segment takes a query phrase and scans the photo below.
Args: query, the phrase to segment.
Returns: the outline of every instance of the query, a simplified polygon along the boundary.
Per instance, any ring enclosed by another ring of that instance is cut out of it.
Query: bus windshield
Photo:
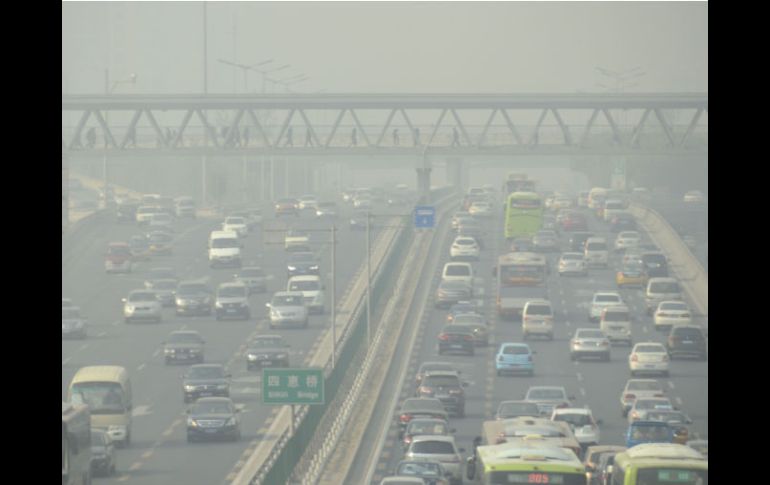
[[[511,199],[509,206],[515,209],[536,209],[541,207],[541,201],[538,199],[531,200],[529,199]]]
[[[91,414],[122,414],[126,411],[124,405],[124,397],[122,388],[118,383],[104,382],[86,382],[73,385],[72,392],[72,402],[78,404],[85,404],[89,406]]]

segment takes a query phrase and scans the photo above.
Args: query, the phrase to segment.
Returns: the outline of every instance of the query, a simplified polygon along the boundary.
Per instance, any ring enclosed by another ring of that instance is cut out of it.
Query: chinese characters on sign
[[[324,388],[323,369],[319,368],[291,369],[263,369],[262,390],[263,404],[324,404]]]

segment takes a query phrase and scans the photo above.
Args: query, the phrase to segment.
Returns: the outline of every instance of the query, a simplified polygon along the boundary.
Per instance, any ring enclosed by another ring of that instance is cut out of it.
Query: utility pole
[[[331,240],[332,250],[331,264],[332,270],[332,290],[331,311],[332,333],[332,370],[334,370],[336,363],[336,227],[334,223],[332,223],[331,231],[332,241]]]
[[[204,0],[203,3],[203,88],[204,96],[208,94],[207,75],[207,2]],[[202,156],[201,172],[202,174],[201,182],[202,194],[202,205],[206,207],[207,199],[207,186],[206,182],[207,164],[207,157],[206,153],[208,146],[208,130],[204,125],[204,152]],[[207,110],[204,109],[204,118],[207,118]]]
[[[366,239],[366,262],[367,280],[366,303],[367,346],[371,344],[371,301],[370,297],[371,291],[371,281],[370,258],[371,251],[370,242],[370,228],[371,212],[367,210]]]

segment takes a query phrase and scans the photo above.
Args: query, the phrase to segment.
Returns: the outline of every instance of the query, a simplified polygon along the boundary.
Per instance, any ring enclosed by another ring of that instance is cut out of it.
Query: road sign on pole
[[[263,404],[291,405],[324,404],[324,377],[322,368],[313,368],[291,369],[284,368],[278,369],[272,369],[264,368],[262,378],[262,400]]]
[[[435,224],[435,206],[416,206],[414,212],[414,222],[415,228],[433,228]]]

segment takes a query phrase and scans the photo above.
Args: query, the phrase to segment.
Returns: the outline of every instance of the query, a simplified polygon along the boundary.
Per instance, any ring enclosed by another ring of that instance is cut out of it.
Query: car
[[[512,252],[534,252],[535,248],[534,244],[530,238],[514,238],[511,242],[508,249]]]
[[[369,197],[364,195],[360,195],[354,199],[353,203],[353,207],[358,210],[367,211],[372,209],[373,203],[372,199]]]
[[[454,213],[450,222],[451,228],[456,231],[459,227],[461,218],[465,218],[467,220],[472,220],[472,216],[466,211],[459,211]]]
[[[115,273],[119,272],[128,273],[132,272],[132,258],[130,246],[124,242],[111,242],[108,245],[104,258],[104,265],[106,273]]]
[[[134,290],[129,293],[128,297],[122,299],[124,305],[123,314],[125,323],[129,323],[138,320],[150,320],[159,323],[162,321],[162,306],[154,291],[145,290]]]
[[[291,292],[301,292],[303,295],[303,300],[310,313],[324,314],[325,308],[325,287],[318,275],[305,275],[301,276],[296,276],[289,278],[287,285],[286,291]]]
[[[636,287],[645,288],[648,279],[645,271],[645,267],[641,260],[631,260],[623,263],[621,269],[616,274],[616,283],[619,288]]]
[[[463,281],[472,287],[474,275],[473,267],[470,263],[464,262],[449,262],[444,265],[442,272],[442,281]]]
[[[554,409],[570,407],[571,401],[575,397],[568,395],[564,387],[556,386],[532,386],[527,390],[524,401],[535,403],[539,408],[541,415],[550,416]]]
[[[400,407],[398,414],[399,432],[399,438],[401,439],[409,423],[412,419],[423,418],[433,418],[448,421],[449,415],[440,400],[433,398],[408,398],[403,401]]]
[[[606,456],[613,455],[625,451],[627,447],[614,445],[596,445],[587,447],[584,456],[584,463],[586,470],[587,485],[601,485],[602,474],[606,467]]]
[[[650,443],[674,443],[674,435],[672,427],[665,422],[657,421],[648,421],[638,420],[629,425],[625,435],[626,447],[631,448],[639,444]]]
[[[683,296],[681,287],[675,278],[663,277],[649,278],[645,293],[645,302],[648,316],[652,314],[661,302],[672,300],[683,300]]]
[[[457,236],[450,247],[450,256],[452,260],[471,260],[478,261],[480,256],[480,248],[474,237],[464,236]]]
[[[149,220],[148,226],[153,229],[164,229],[169,231],[173,231],[173,216],[165,212],[152,214]]]
[[[303,232],[295,230],[291,230],[285,234],[284,247],[287,252],[307,252],[311,251],[309,235]]]
[[[703,193],[697,190],[692,190],[685,193],[683,199],[684,203],[688,204],[693,203],[703,203],[705,200]]]
[[[627,212],[619,212],[612,216],[610,220],[610,231],[614,233],[622,231],[635,231],[637,228],[637,224],[636,220],[633,215]]]
[[[133,261],[148,261],[151,257],[150,244],[146,236],[142,235],[134,235],[129,240],[130,253]]]
[[[258,293],[265,293],[267,290],[267,282],[270,278],[260,266],[246,266],[233,276],[235,282],[243,284],[248,288],[249,294]]]
[[[629,412],[637,399],[665,397],[665,392],[659,381],[652,379],[629,379],[626,383],[623,391],[620,396],[621,412],[623,417],[627,417]]]
[[[154,215],[162,212],[162,209],[154,205],[141,205],[136,209],[135,214],[135,221],[140,225],[148,225],[152,219]]]
[[[510,342],[508,343],[502,343],[499,348],[495,357],[495,366],[497,375],[501,376],[505,373],[516,373],[520,372],[527,373],[530,377],[534,376],[533,352],[527,343],[520,343]]]
[[[583,231],[578,231],[570,234],[568,241],[568,250],[573,252],[577,252],[584,253],[585,249],[585,243],[589,238],[594,237],[594,233]]]
[[[107,432],[101,429],[91,428],[90,432],[91,438],[91,460],[90,467],[92,476],[111,476],[116,474],[116,457],[115,444]]]
[[[471,287],[466,280],[453,280],[449,281],[442,281],[437,288],[436,293],[435,308],[447,308],[460,301],[467,300],[473,297],[473,292]]]
[[[571,208],[573,204],[572,198],[564,195],[556,195],[553,200],[551,204],[551,209],[556,210],[562,210]]]
[[[459,325],[451,324],[443,327],[438,337],[438,354],[441,355],[446,352],[460,352],[471,356],[475,355],[475,339],[472,325]]]
[[[554,329],[553,327],[554,315],[551,303],[547,300],[530,300],[525,303],[522,312],[522,325],[523,339],[526,340],[532,335],[542,335],[552,341],[554,337]]]
[[[275,212],[275,216],[278,217],[290,215],[297,217],[299,216],[299,203],[296,199],[292,198],[284,198],[278,200],[274,205]]]
[[[463,300],[451,305],[448,312],[447,317],[447,322],[451,323],[456,315],[470,313],[481,314],[482,309],[479,304],[475,301],[467,301]]]
[[[167,233],[162,231],[153,231],[148,234],[147,238],[149,245],[150,255],[162,255],[169,256],[173,254],[173,237]]]
[[[424,397],[435,398],[441,401],[450,416],[454,416],[462,418],[465,414],[465,393],[463,388],[467,386],[467,382],[461,381],[457,373],[453,371],[432,370],[424,373],[420,385],[417,390],[417,397]]]
[[[246,235],[250,232],[256,230],[258,226],[261,221],[261,214],[259,217],[259,223],[253,211],[254,210],[238,210],[231,213],[228,217],[239,217],[243,218],[246,229]],[[236,232],[237,224],[232,226],[232,229],[228,229]],[[223,224],[223,228],[227,221],[227,218]],[[260,211],[257,208],[256,211]],[[222,230],[228,230],[227,228]]]
[[[568,423],[572,429],[575,437],[581,446],[585,447],[593,445],[597,445],[600,441],[600,434],[599,425],[602,424],[602,420],[595,420],[590,409],[586,408],[559,408],[553,410],[551,417],[552,421]]]
[[[452,324],[459,325],[467,325],[471,327],[473,332],[475,344],[478,346],[487,346],[489,343],[489,327],[485,317],[477,313],[467,313],[465,314],[458,314],[452,319]]]
[[[423,435],[414,437],[406,451],[404,458],[411,461],[437,461],[445,468],[451,485],[462,485],[463,481],[461,471],[462,460],[460,454],[466,451],[464,448],[457,448],[455,442],[454,437],[442,435]]]
[[[535,402],[510,400],[500,402],[495,415],[495,420],[502,420],[520,417],[541,417],[540,409]]]
[[[601,312],[608,307],[622,305],[626,305],[618,292],[596,292],[593,296],[589,312],[589,321],[594,322],[598,322],[601,316]]]
[[[204,346],[205,342],[199,332],[191,330],[181,330],[170,333],[163,343],[163,352],[166,365],[178,362],[188,362],[203,363],[205,359],[204,354]]]
[[[449,485],[447,478],[449,473],[442,464],[436,461],[419,461],[401,460],[396,467],[394,480],[386,482],[387,478],[382,480],[381,485]],[[445,435],[440,433],[422,433],[433,435]],[[410,480],[414,478],[418,481],[397,481],[400,480]]]
[[[304,195],[298,198],[298,208],[301,210],[311,210],[315,211],[317,207],[318,201],[316,195]]]
[[[231,283],[224,283],[219,286],[216,293],[215,308],[216,319],[219,320],[230,317],[233,317],[246,320],[250,319],[251,315],[248,298],[248,288],[242,283],[233,282]]]
[[[553,231],[557,230],[557,225],[556,218],[549,214],[543,215],[542,224],[542,230]]]
[[[636,231],[621,231],[618,235],[615,241],[614,249],[616,252],[620,252],[624,251],[629,248],[638,246],[641,241],[641,235]]]
[[[156,280],[171,279],[176,281],[178,280],[177,275],[174,269],[170,267],[156,267],[150,269],[144,283],[145,287],[153,281]]]
[[[248,234],[248,227],[247,222],[245,218],[240,216],[228,216],[225,220],[222,225],[222,231],[231,232],[237,233],[239,237],[246,237]]]
[[[196,211],[195,202],[192,197],[186,196],[182,196],[175,199],[175,213],[176,217],[188,217],[194,219],[196,218]]]
[[[260,369],[266,367],[289,367],[290,361],[289,351],[290,345],[284,341],[282,336],[278,335],[258,335],[247,343],[246,355],[247,369],[250,371],[256,368]]]
[[[669,377],[669,356],[667,350],[662,344],[654,342],[640,342],[634,346],[628,358],[630,372],[632,377],[642,373],[649,373],[660,374],[665,377]]]
[[[693,423],[692,419],[683,411],[675,410],[653,410],[647,412],[645,416],[645,420],[654,421],[660,421],[665,422],[673,428],[673,442],[679,444],[685,445],[689,438],[690,434],[688,426]]]
[[[469,214],[470,214],[474,217],[482,218],[486,218],[491,217],[493,213],[491,204],[486,201],[474,201],[468,209]]]
[[[116,222],[121,223],[130,222],[128,223],[136,222],[136,213],[139,206],[138,201],[123,201],[118,204],[116,210]]]
[[[177,285],[177,280],[173,279],[157,279],[145,282],[145,289],[154,291],[155,292],[163,307],[171,307],[175,306],[175,296]]]
[[[669,300],[667,301],[661,301],[658,305],[653,315],[654,321],[654,328],[659,331],[670,332],[671,328],[676,325],[688,325],[692,323],[691,311],[686,302],[679,300]]]
[[[187,442],[193,442],[199,440],[222,438],[227,438],[233,441],[239,441],[241,437],[240,424],[240,411],[228,397],[206,397],[197,400],[187,412]]]
[[[307,328],[309,323],[308,310],[304,303],[302,292],[295,292],[276,292],[273,296],[270,302],[266,303],[268,309],[269,325],[271,329],[281,326],[292,325],[292,324]]]
[[[532,240],[535,252],[551,252],[559,250],[559,238],[553,230],[541,230],[536,233]]]
[[[431,361],[427,362],[423,362],[418,369],[415,379],[416,385],[418,389],[426,372],[434,371],[455,372],[458,376],[461,375],[461,371],[457,370],[453,365],[447,362],[440,362]],[[418,393],[415,391],[415,395]]]
[[[632,346],[631,322],[633,318],[629,308],[624,305],[610,306],[603,309],[599,319],[600,329],[609,340],[611,344],[618,342],[623,342],[629,346]]]
[[[642,257],[643,251],[638,247],[628,248],[621,256],[620,263],[621,267],[625,265],[630,263],[639,264],[643,265],[642,270],[647,277],[646,271],[647,267],[643,264]]]
[[[183,388],[183,398],[185,403],[193,402],[197,399],[203,397],[229,397],[230,393],[230,379],[231,375],[227,372],[222,364],[197,364],[190,367],[188,371],[183,375],[182,390]]]
[[[86,319],[82,317],[79,307],[71,306],[66,307],[62,306],[62,339],[69,338],[74,338],[85,339],[87,336],[87,323]]]
[[[338,214],[337,204],[334,202],[321,202],[317,204],[315,213],[317,217],[321,218],[332,219],[336,219]]]
[[[287,263],[287,274],[288,278],[303,275],[320,275],[320,267],[319,262],[313,252],[303,251],[290,254]]]
[[[626,210],[626,204],[622,200],[618,199],[607,199],[604,204],[601,218],[606,222],[611,221],[612,217]]]
[[[586,240],[584,253],[587,264],[591,267],[595,266],[607,268],[609,264],[609,259],[608,246],[605,238],[599,237],[591,237]]]
[[[566,232],[587,231],[588,227],[588,223],[586,218],[583,214],[573,211],[565,213],[560,222],[561,229]]]
[[[664,254],[658,251],[648,251],[641,254],[641,260],[645,266],[646,274],[650,277],[668,277],[668,260]]]
[[[588,272],[584,254],[577,252],[564,252],[561,256],[558,262],[558,272],[559,276],[570,275],[588,276]]]
[[[606,335],[600,329],[588,328],[578,328],[575,332],[569,344],[570,352],[570,359],[574,361],[578,360],[584,357],[597,357],[605,361],[610,361],[610,342]]]
[[[177,287],[175,303],[176,309],[175,311],[176,315],[201,315],[206,316],[211,315],[213,303],[213,291],[205,280],[190,280],[180,282]]]
[[[706,339],[703,331],[699,325],[674,325],[671,330],[666,342],[666,347],[671,359],[680,356],[694,356],[705,361],[707,358],[707,352]]]

